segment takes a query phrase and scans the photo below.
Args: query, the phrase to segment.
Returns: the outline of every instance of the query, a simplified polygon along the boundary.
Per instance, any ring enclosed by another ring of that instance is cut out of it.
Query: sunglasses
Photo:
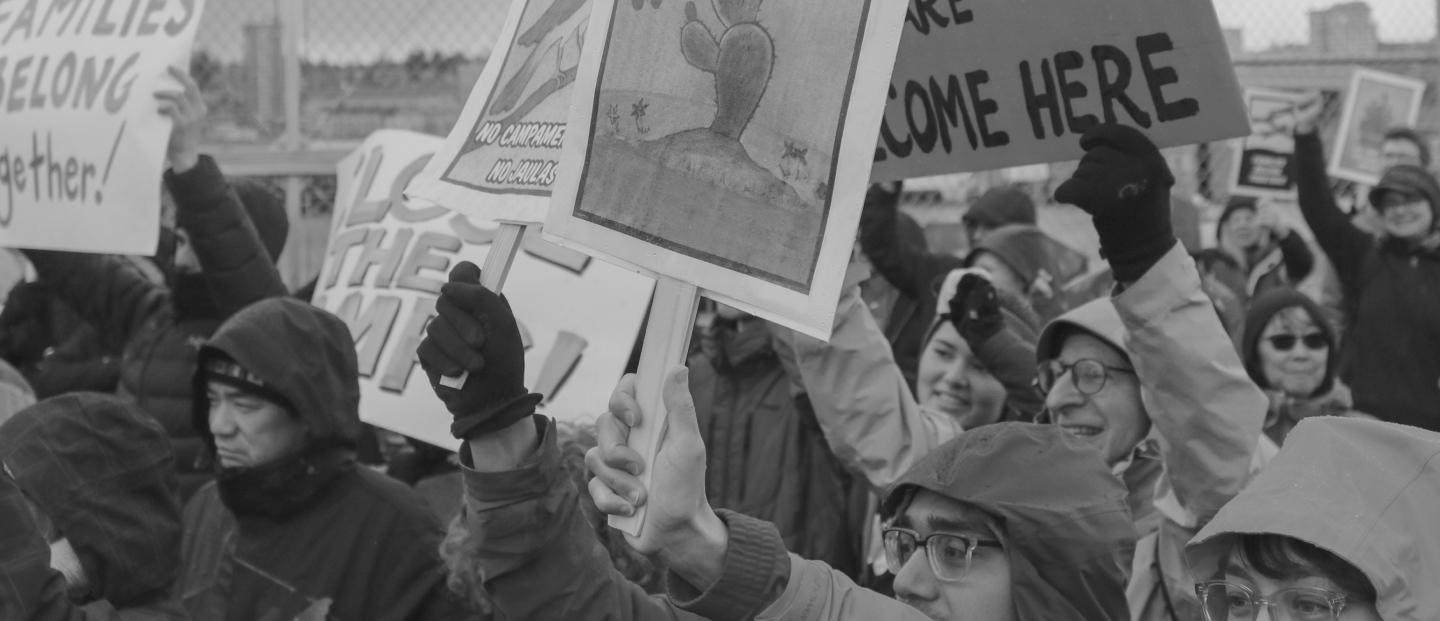
[[[1306,348],[1313,351],[1328,349],[1329,345],[1328,339],[1321,333],[1311,333],[1300,337],[1290,334],[1276,335],[1266,338],[1277,351],[1288,351],[1294,348],[1297,342],[1303,342]]]

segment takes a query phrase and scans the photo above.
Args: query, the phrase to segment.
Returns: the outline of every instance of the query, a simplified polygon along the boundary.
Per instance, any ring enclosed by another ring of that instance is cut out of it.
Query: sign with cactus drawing
[[[560,151],[565,137],[573,88],[590,16],[591,0],[515,0],[495,52],[477,81],[461,115],[436,157],[407,190],[408,195],[430,200],[475,217],[519,223],[537,223],[543,221],[560,165]]]
[[[710,296],[811,334],[828,337],[869,174],[886,81],[893,65],[905,0],[597,0],[582,62],[561,171],[545,230],[548,235],[636,269],[693,283]]]
[[[1251,126],[1212,0],[911,0],[901,44],[887,92],[887,106],[875,154],[874,181],[879,181],[1080,159],[1079,134],[1101,122],[1118,122],[1140,128],[1162,148],[1246,136]]]
[[[1367,69],[1357,68],[1354,72],[1347,92],[1337,136],[1328,169],[1329,175],[1367,185],[1377,185],[1385,165],[1381,152],[1384,135],[1389,129],[1396,127],[1413,127],[1418,119],[1426,82],[1408,77]]]

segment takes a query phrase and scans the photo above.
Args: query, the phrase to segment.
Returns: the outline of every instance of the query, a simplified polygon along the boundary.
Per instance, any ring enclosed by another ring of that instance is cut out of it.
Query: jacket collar
[[[217,468],[217,484],[222,502],[237,516],[254,516],[284,521],[304,510],[317,500],[336,478],[354,469],[354,454],[351,450],[330,446],[312,446],[296,454],[262,466],[239,468]]]

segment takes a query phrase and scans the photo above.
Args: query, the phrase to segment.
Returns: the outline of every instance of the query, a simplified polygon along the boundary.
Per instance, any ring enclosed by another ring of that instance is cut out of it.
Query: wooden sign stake
[[[501,223],[484,262],[480,281],[483,286],[498,294],[502,289],[527,228],[525,224]],[[468,370],[459,376],[451,377],[447,376],[440,379],[441,385],[458,390],[464,386],[468,377]]]
[[[663,387],[666,376],[671,368],[684,365],[699,300],[699,292],[695,285],[661,275],[657,281],[637,372],[636,396],[642,412],[642,423],[630,429],[627,445],[644,457],[646,466],[641,475],[642,484],[649,490],[659,445],[667,414],[663,402]],[[639,536],[647,513],[647,506],[641,506],[633,517],[609,516],[609,525],[633,536]]]

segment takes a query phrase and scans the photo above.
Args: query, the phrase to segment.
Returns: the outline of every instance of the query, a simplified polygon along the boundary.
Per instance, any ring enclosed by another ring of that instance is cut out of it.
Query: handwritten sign
[[[182,89],[166,72],[166,66],[186,67],[205,0],[15,0],[0,3],[0,246],[151,255],[157,247],[160,212],[160,192],[170,121],[159,113],[154,91]]]
[[[361,416],[367,422],[441,446],[455,447],[449,428],[451,416],[436,399],[414,354],[451,267],[462,259],[482,264],[499,225],[472,219],[427,201],[404,198],[403,191],[442,145],[438,137],[386,129],[371,135],[360,149],[339,163],[335,221],[314,303],[346,320],[356,341],[362,389]],[[533,230],[525,236],[504,291],[518,318],[526,344],[526,382],[533,391],[544,394],[543,413],[565,421],[600,415],[631,354],[652,291],[653,281],[541,240]]]
[[[514,0],[498,45],[476,84],[459,119],[436,156],[406,192],[410,195],[440,203],[472,217],[524,224],[543,222],[560,166],[560,151],[565,138],[572,94],[590,17],[591,0]]]
[[[1251,131],[1250,135],[1237,141],[1238,148],[1231,167],[1231,193],[1260,197],[1295,197],[1294,144],[1293,135],[1296,111],[1306,100],[1306,95],[1273,90],[1246,88],[1244,96],[1250,119]]]
[[[1210,0],[910,0],[904,32],[887,94],[888,103],[875,152],[874,180],[878,181],[1078,159],[1083,155],[1077,137],[1099,122],[1117,122],[1139,127],[1161,147],[1238,137],[1249,132],[1239,86]]]

